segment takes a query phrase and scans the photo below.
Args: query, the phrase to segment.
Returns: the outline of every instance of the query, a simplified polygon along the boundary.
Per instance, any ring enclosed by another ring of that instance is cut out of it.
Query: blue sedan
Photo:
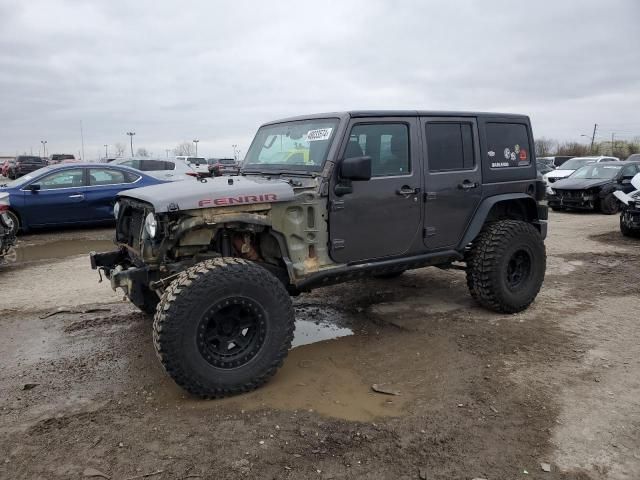
[[[12,220],[14,231],[20,230],[25,231],[31,228],[104,223],[113,221],[113,207],[117,193],[122,191],[166,182],[152,177],[132,168],[117,165],[76,163],[74,164],[63,164],[42,168],[11,182],[0,185],[0,212],[5,213]]]

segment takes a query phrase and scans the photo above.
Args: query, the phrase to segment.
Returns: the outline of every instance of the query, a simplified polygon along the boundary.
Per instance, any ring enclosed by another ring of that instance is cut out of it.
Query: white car
[[[565,162],[557,169],[547,173],[543,177],[546,187],[547,194],[554,194],[550,186],[558,180],[563,179],[568,177],[578,169],[590,163],[609,162],[615,162],[620,160],[618,158],[610,156],[594,156],[590,157],[575,157]]]
[[[166,159],[132,158],[115,159],[110,163],[115,164],[128,166],[144,172],[158,179],[168,181],[177,181],[189,178],[197,177],[199,172],[182,160]]]
[[[209,165],[207,159],[203,157],[185,156],[175,156],[176,161],[181,161],[194,170],[202,175],[206,176],[210,176],[210,173],[208,169]]]

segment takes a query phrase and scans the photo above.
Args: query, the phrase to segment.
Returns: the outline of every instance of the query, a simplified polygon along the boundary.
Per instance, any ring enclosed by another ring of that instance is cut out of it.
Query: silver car
[[[195,169],[183,161],[175,159],[159,159],[137,158],[128,158],[126,159],[117,159],[110,163],[114,164],[123,165],[131,167],[144,172],[156,178],[167,181],[177,181],[186,179],[192,177],[197,177],[198,173]]]

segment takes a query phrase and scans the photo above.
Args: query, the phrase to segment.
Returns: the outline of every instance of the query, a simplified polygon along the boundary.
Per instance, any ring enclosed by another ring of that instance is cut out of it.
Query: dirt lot
[[[266,387],[247,395],[219,401],[203,401],[188,397],[164,374],[152,350],[150,321],[127,304],[92,272],[83,253],[108,246],[112,231],[102,229],[39,234],[20,238],[18,263],[0,269],[0,312],[3,334],[0,338],[0,478],[29,479],[109,478],[118,479],[352,478],[419,479],[640,479],[640,267],[640,242],[624,239],[618,232],[616,215],[552,213],[548,248],[548,270],[544,287],[534,306],[520,315],[498,315],[480,309],[470,300],[462,272],[427,269],[410,272],[395,280],[373,280],[327,288],[295,299],[298,323],[296,343],[283,368]],[[385,395],[371,391],[372,384],[382,384],[401,395]],[[549,463],[552,471],[543,472],[540,463]]]

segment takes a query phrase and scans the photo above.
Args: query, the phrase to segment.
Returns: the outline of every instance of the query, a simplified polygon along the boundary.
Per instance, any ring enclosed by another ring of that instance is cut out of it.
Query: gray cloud
[[[200,151],[207,155],[229,155],[235,142],[245,151],[257,126],[265,120],[297,114],[347,109],[402,108],[510,111],[532,115],[535,135],[577,140],[598,121],[605,136],[615,129],[621,139],[640,135],[640,5],[636,0],[515,2],[509,0],[404,2],[361,1],[323,2],[176,2],[112,0],[108,2],[0,0],[0,154],[37,150],[41,139],[48,140],[51,152],[79,152],[81,120],[84,126],[86,159],[97,158],[104,144],[127,143],[126,130],[136,130],[135,143],[161,155],[181,141],[200,138]]]

